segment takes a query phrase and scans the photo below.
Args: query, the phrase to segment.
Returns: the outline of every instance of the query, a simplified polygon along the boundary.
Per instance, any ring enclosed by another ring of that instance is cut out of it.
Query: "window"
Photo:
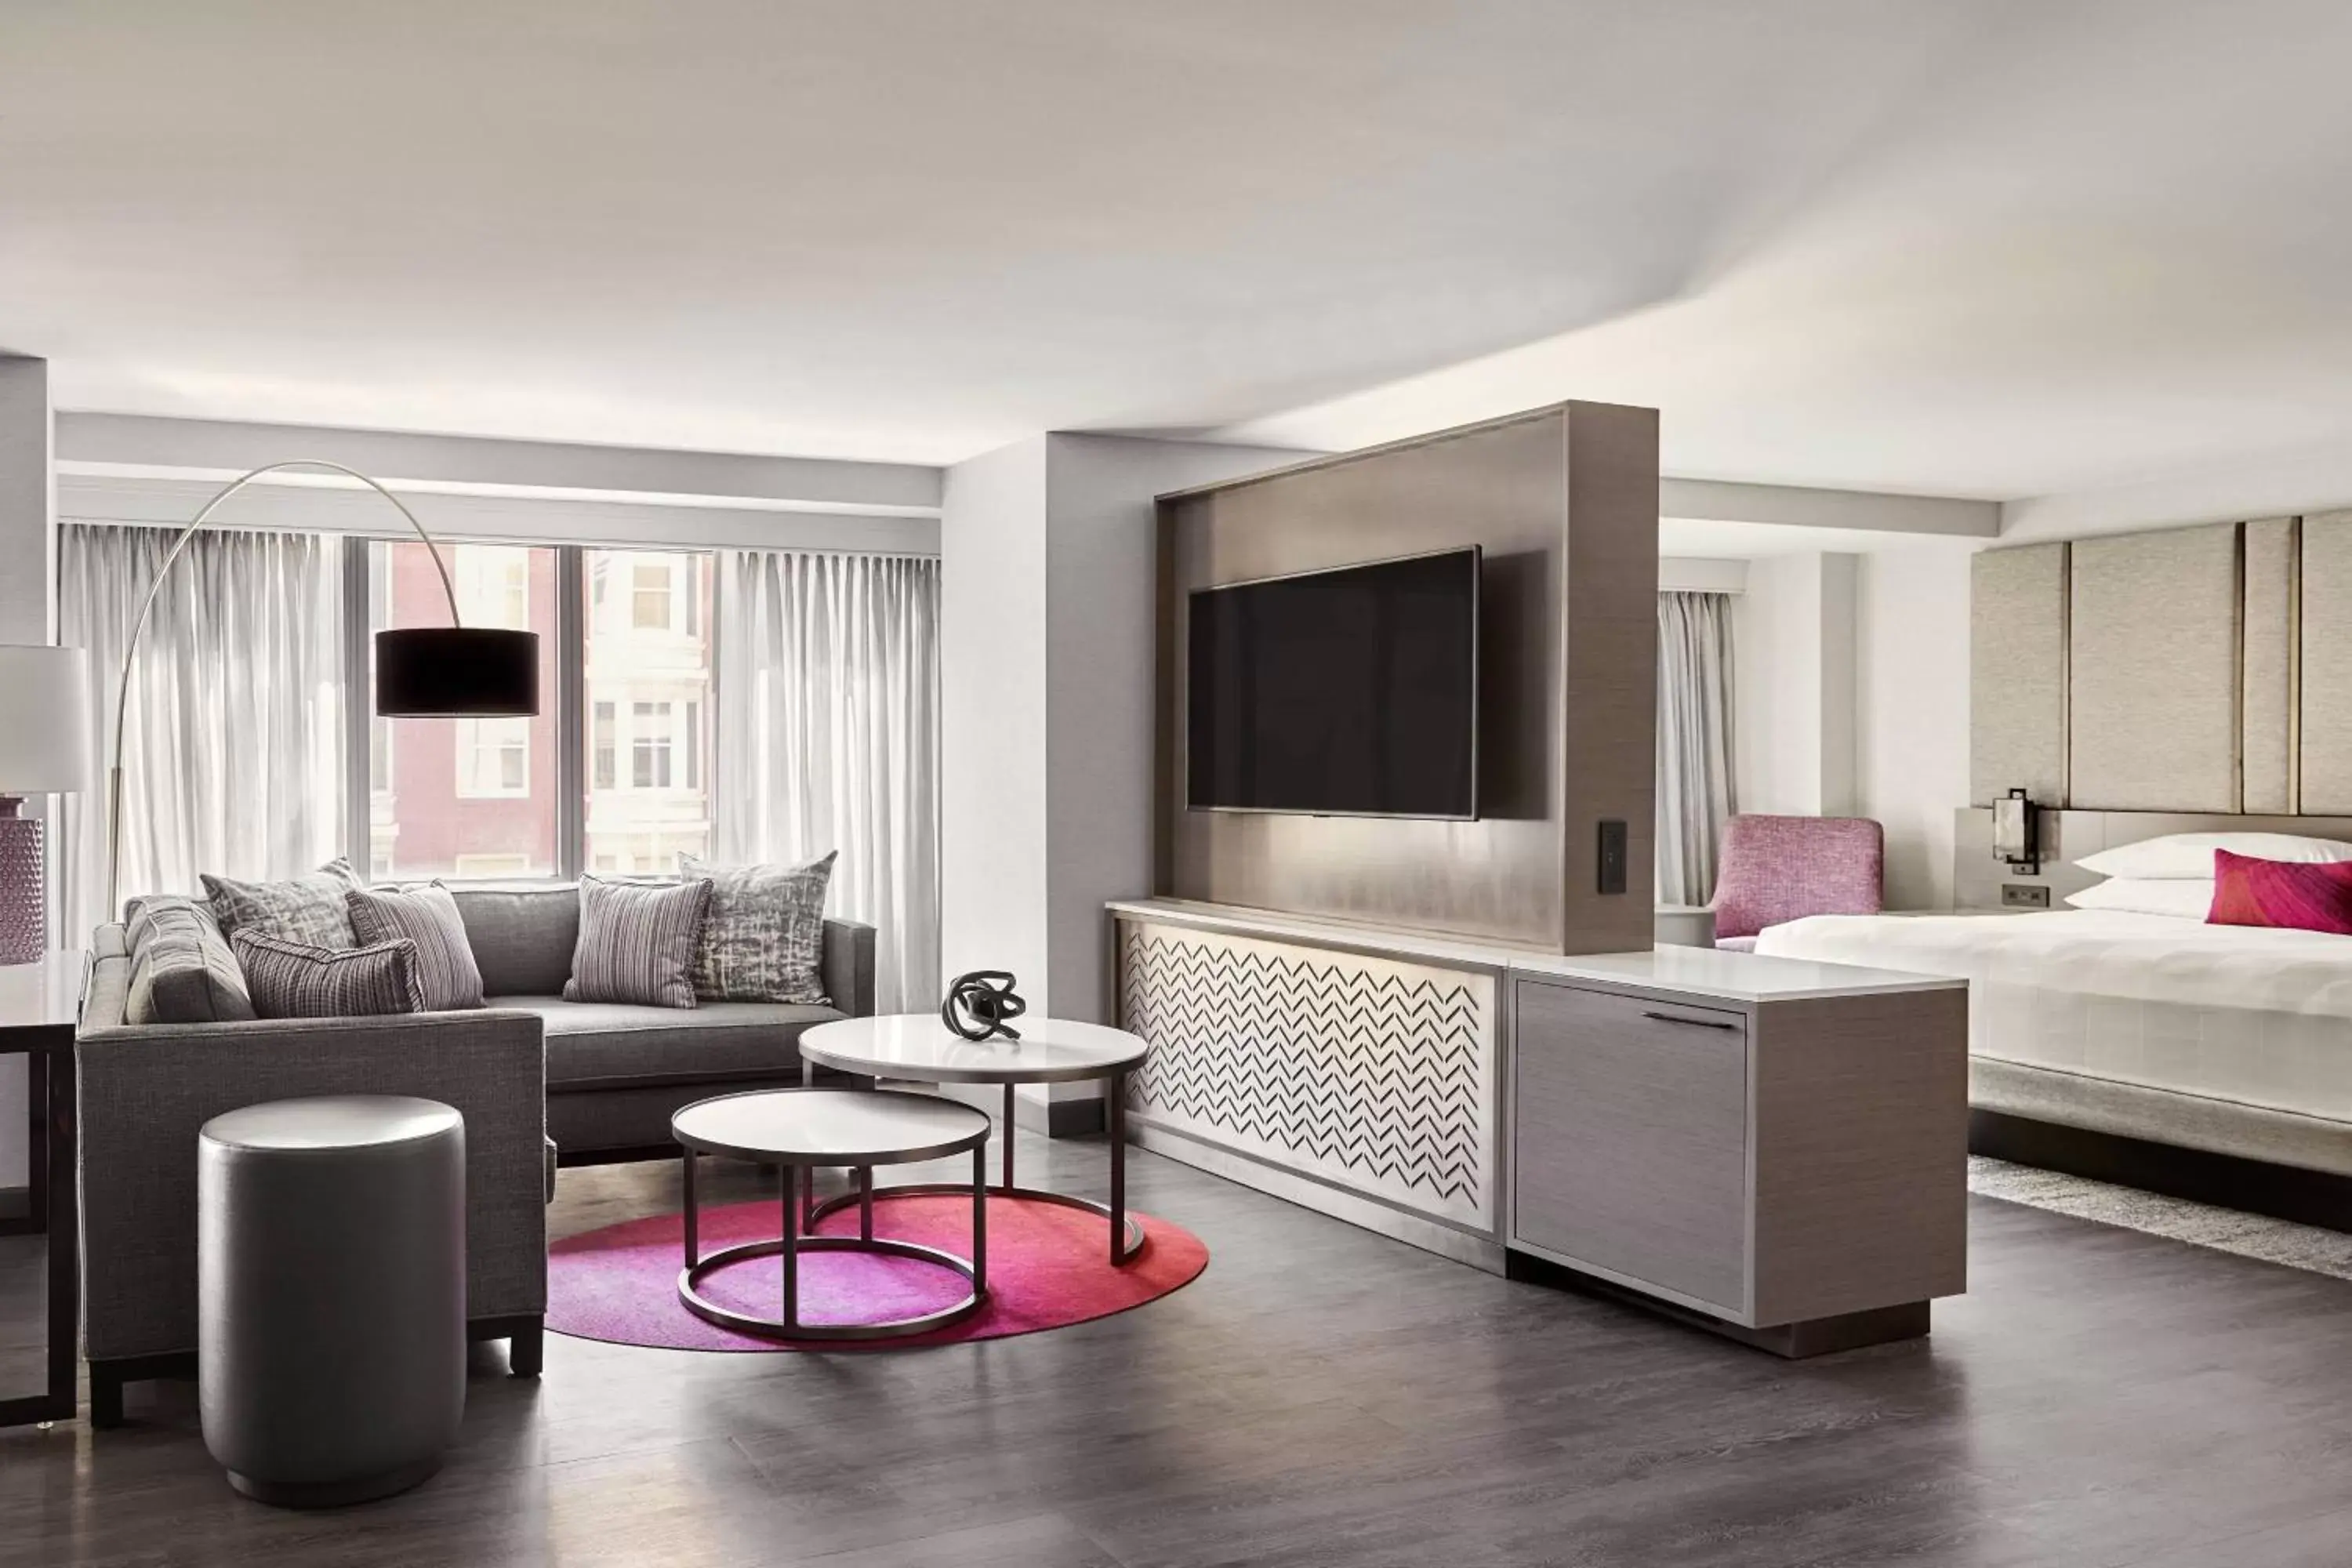
[[[670,711],[668,704],[640,702],[633,704],[633,784],[636,789],[668,788],[671,781],[671,756]]]
[[[667,563],[640,563],[632,567],[632,625],[636,629],[667,631],[672,624],[672,572]]]
[[[526,719],[457,720],[457,793],[461,797],[477,798],[527,795],[529,792],[529,747],[530,721]]]
[[[560,689],[559,584],[575,584],[581,705],[562,713],[551,700],[536,719],[375,721],[368,727],[369,860],[373,878],[551,877],[577,868],[620,873],[674,873],[678,854],[709,852],[712,727],[711,556],[695,552],[537,547],[445,542],[441,546],[464,622],[540,633],[541,693],[551,699]],[[365,562],[371,631],[393,626],[446,625],[449,612],[437,568],[419,541],[373,542]],[[561,788],[578,787],[585,797],[579,843],[562,842]]]
[[[551,701],[536,719],[379,721],[371,724],[369,858],[372,876],[387,879],[440,876],[554,876],[567,864],[560,845],[555,769],[548,761],[559,757],[559,715]],[[541,690],[557,691],[558,639],[553,636],[561,552],[552,548],[443,542],[442,548],[465,623],[541,632]],[[421,541],[373,542],[366,552],[371,627],[447,625],[449,609],[438,569]]]
[[[461,854],[456,857],[454,874],[460,879],[485,879],[530,875],[532,870],[528,855],[520,854]]]
[[[465,624],[512,629],[530,629],[532,556],[552,553],[519,547],[465,544],[453,547],[452,571]]]
[[[584,865],[621,872],[674,872],[678,853],[708,854],[709,844],[711,651],[709,637],[710,556],[695,552],[583,551],[585,724],[587,748]]]
[[[593,759],[592,789],[609,790],[616,787],[616,719],[614,703],[609,700],[593,702],[592,731]]]

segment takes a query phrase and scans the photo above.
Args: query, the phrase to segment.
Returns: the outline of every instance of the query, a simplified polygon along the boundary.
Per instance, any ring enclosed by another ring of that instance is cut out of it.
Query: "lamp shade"
[[[539,639],[535,633],[499,628],[420,627],[383,630],[374,635],[376,714],[385,717],[461,718],[530,717],[539,714]]]
[[[0,794],[14,796],[81,791],[89,787],[91,701],[87,655],[83,648],[43,646],[0,646]]]

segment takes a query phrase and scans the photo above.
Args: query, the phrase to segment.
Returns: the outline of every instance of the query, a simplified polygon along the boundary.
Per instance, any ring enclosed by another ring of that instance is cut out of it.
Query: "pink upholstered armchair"
[[[1882,825],[1872,819],[1738,815],[1726,822],[1714,906],[1718,947],[1752,951],[1757,933],[1766,927],[1813,914],[1868,914],[1882,910],[1884,855]]]

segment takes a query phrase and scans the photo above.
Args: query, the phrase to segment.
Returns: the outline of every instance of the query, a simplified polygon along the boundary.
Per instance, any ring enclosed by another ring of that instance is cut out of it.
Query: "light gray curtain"
[[[164,581],[134,666],[124,761],[121,892],[200,891],[200,870],[249,879],[291,876],[343,851],[341,542],[330,536],[210,531],[197,535]],[[60,643],[89,649],[95,704],[90,774],[99,787],[68,800],[61,853],[66,932],[75,942],[120,911],[106,911],[106,775],[119,672],[141,602],[162,565],[176,530],[67,522],[60,530]]]
[[[717,683],[715,857],[724,862],[796,862],[837,850],[828,912],[877,926],[877,1009],[926,1011],[937,1005],[939,987],[939,563],[929,558],[723,550],[718,554],[716,600]]]
[[[1659,902],[1705,905],[1713,896],[1723,823],[1736,810],[1732,776],[1734,664],[1729,596],[1718,594],[1668,591],[1658,595],[1658,692],[1655,889]]]

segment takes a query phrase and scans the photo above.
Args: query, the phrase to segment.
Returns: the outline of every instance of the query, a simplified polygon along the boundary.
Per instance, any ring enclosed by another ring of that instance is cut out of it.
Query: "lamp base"
[[[21,797],[0,796],[0,965],[30,963],[42,961],[47,949],[47,901],[44,870],[44,824],[37,818],[20,816]]]

